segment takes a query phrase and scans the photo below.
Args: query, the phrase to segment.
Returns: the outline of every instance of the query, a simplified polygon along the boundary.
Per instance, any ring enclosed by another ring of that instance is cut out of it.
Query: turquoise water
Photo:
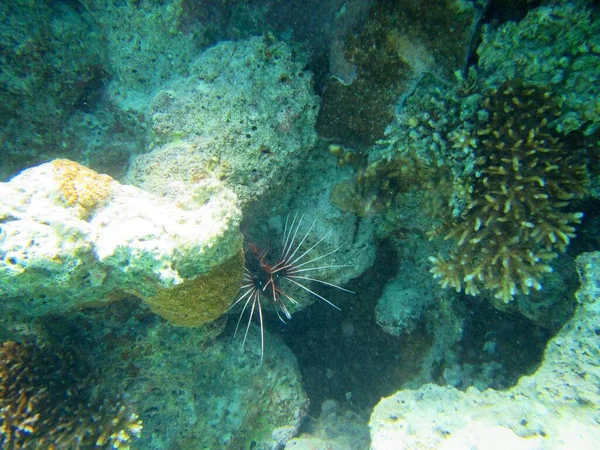
[[[401,0],[105,1],[101,0],[15,1],[0,6],[0,448],[84,449],[91,448],[174,449],[359,449],[478,448],[593,449],[600,438],[598,348],[600,116],[600,23],[598,5],[593,1]]]

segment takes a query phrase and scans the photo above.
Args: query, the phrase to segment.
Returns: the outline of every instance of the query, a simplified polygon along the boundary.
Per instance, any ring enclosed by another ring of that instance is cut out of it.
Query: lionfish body
[[[263,302],[268,303],[276,312],[280,320],[285,323],[285,319],[292,319],[287,304],[298,304],[284,284],[298,287],[311,295],[324,301],[337,309],[338,307],[306,285],[311,282],[336,288],[346,292],[353,292],[339,286],[311,276],[311,272],[320,271],[344,266],[332,264],[323,265],[318,262],[336,252],[339,247],[320,256],[312,257],[311,252],[327,238],[330,233],[319,239],[316,243],[305,250],[303,246],[315,226],[315,220],[301,240],[297,242],[298,235],[303,219],[302,215],[299,220],[296,214],[290,224],[289,215],[286,220],[281,246],[281,251],[276,261],[272,262],[268,257],[268,252],[260,249],[257,245],[252,243],[247,245],[244,278],[240,295],[233,304],[232,308],[238,304],[243,303],[243,307],[239,317],[234,335],[237,333],[242,318],[249,307],[249,316],[242,345],[244,346],[252,319],[257,311],[261,333],[261,362],[264,354]]]

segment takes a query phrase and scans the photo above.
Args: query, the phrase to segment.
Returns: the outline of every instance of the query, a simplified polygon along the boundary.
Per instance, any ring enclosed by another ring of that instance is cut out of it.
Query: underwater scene
[[[600,449],[600,1],[583,0],[3,0],[0,7],[0,449],[277,450]]]

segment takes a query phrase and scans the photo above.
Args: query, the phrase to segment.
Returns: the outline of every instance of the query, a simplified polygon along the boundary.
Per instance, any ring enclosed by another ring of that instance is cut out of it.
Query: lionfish
[[[299,219],[296,212],[290,224],[290,215],[286,217],[285,225],[281,243],[281,250],[278,258],[274,261],[268,258],[268,252],[251,243],[246,245],[244,276],[240,294],[233,304],[230,309],[243,302],[243,308],[239,316],[234,334],[236,336],[242,319],[247,309],[250,308],[248,319],[241,347],[244,347],[252,320],[257,310],[261,335],[261,361],[262,363],[264,352],[263,301],[268,302],[275,310],[277,315],[282,322],[291,319],[291,315],[288,309],[288,305],[298,303],[285,288],[286,283],[299,288],[339,310],[340,308],[308,286],[307,283],[313,282],[335,288],[350,293],[354,292],[332,283],[311,276],[312,272],[348,266],[337,264],[323,264],[322,260],[338,251],[341,246],[319,256],[312,257],[310,253],[329,237],[331,231],[319,239],[315,244],[304,250],[303,245],[315,227],[316,218],[312,223],[309,229],[298,242],[297,238],[304,218],[303,214]]]

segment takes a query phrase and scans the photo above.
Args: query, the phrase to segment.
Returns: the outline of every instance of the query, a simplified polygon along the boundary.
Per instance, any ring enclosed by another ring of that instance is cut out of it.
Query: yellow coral
[[[165,318],[174,325],[196,327],[214,321],[227,311],[239,289],[243,277],[244,257],[241,250],[236,256],[206,273],[197,276],[173,287],[164,290],[153,297],[144,299],[153,311]]]
[[[57,180],[60,184],[59,186],[60,198],[65,204],[78,210],[78,215],[83,218],[87,218],[91,212],[97,205],[101,204],[109,199],[111,195],[111,186],[113,179],[107,175],[100,174],[88,168],[70,160],[62,159],[57,159],[52,162]]]
[[[440,255],[431,258],[433,275],[441,280],[442,285],[474,296],[484,289],[493,292],[495,298],[507,303],[519,292],[527,294],[533,289],[540,291],[542,275],[553,270],[547,263],[557,256],[556,251],[563,252],[575,234],[575,225],[580,223],[582,214],[564,211],[570,200],[582,196],[587,173],[583,160],[574,149],[567,150],[565,143],[548,124],[559,115],[559,110],[551,95],[513,82],[491,91],[482,102],[489,115],[480,121],[477,134],[480,141],[475,150],[477,156],[476,169],[479,175],[473,180],[466,207],[461,216],[451,224],[445,239],[457,239],[456,247],[447,259]]]

